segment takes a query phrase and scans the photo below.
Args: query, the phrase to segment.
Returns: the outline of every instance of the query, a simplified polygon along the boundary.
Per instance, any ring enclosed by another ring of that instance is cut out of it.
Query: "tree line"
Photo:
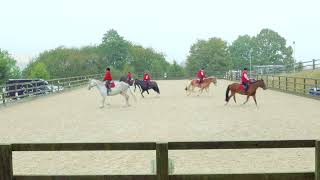
[[[151,48],[146,48],[140,45],[135,44],[125,39],[116,30],[112,29],[103,34],[101,44],[75,48],[68,48],[63,46],[42,52],[39,56],[31,61],[21,72],[16,65],[16,61],[11,57],[7,51],[0,50],[0,82],[2,83],[9,78],[40,78],[47,79],[67,77],[89,74],[104,73],[107,66],[111,68],[113,74],[120,75],[124,75],[129,71],[139,73],[146,71],[153,73],[167,73],[168,75],[173,74],[178,77],[186,76],[193,77],[199,68],[204,68],[210,74],[227,71],[231,69],[241,69],[249,66],[250,59],[254,65],[284,65],[288,67],[292,66],[294,61],[292,55],[293,52],[292,47],[287,45],[285,38],[281,36],[276,32],[270,29],[263,29],[256,36],[242,35],[230,44],[221,38],[217,37],[210,38],[206,40],[199,40],[191,45],[189,52],[184,65],[179,64],[175,61],[169,63],[164,54]]]

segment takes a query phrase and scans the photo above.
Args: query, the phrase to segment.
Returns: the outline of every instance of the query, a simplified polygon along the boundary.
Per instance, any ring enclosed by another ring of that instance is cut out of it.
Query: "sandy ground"
[[[218,86],[212,86],[209,94],[187,96],[184,90],[187,80],[181,81],[158,81],[160,87],[161,95],[157,95],[153,92],[144,99],[136,92],[138,102],[131,101],[132,107],[124,108],[124,100],[122,96],[111,97],[109,100],[111,104],[103,109],[99,108],[101,98],[96,89],[89,91],[85,88],[75,90],[56,95],[18,104],[5,108],[0,108],[0,143],[57,142],[127,142],[150,141],[205,141],[228,140],[255,140],[320,139],[320,101],[269,90],[258,89],[257,98],[260,108],[256,108],[252,100],[246,105],[241,105],[245,98],[238,95],[238,104],[231,102],[228,106],[224,106],[225,91],[228,81],[218,80]],[[252,150],[220,150],[170,151],[169,156],[174,162],[174,173],[178,174],[201,173],[222,173],[314,171],[314,149],[254,149]],[[151,160],[155,158],[155,151],[99,151],[97,152],[14,152],[13,156],[14,174],[56,174],[60,175],[69,174],[151,174]]]

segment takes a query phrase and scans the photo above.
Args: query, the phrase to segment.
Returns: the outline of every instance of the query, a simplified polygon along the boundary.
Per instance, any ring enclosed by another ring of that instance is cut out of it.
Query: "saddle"
[[[110,88],[111,89],[115,87],[115,85],[114,81],[113,81],[109,83],[109,87],[108,86],[106,83],[105,86],[106,88]]]
[[[202,84],[204,81],[204,79],[201,83],[200,80],[201,79],[196,79],[196,83],[198,84]]]
[[[245,87],[242,83],[239,88],[241,91],[245,91]],[[250,85],[249,86],[250,88]]]

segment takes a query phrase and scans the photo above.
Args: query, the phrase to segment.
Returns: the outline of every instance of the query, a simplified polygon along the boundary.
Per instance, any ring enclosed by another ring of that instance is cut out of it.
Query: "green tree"
[[[301,62],[299,62],[297,63],[295,69],[296,67],[296,71],[302,71],[303,69],[303,63]]]
[[[47,70],[46,65],[43,63],[39,62],[37,63],[32,67],[34,68],[30,71],[30,75],[27,77],[31,78],[34,78],[49,79],[49,74]]]
[[[169,70],[169,74],[168,74],[169,76],[178,77],[184,77],[185,75],[185,71],[183,67],[179,65],[176,61],[173,61],[173,64],[171,64]]]
[[[268,29],[262,29],[260,33],[254,38],[255,45],[253,53],[254,63],[260,65],[271,65],[269,64],[284,65],[293,64],[294,60],[292,56],[292,47],[290,46],[287,47],[285,38],[281,37],[278,33],[272,30]]]
[[[203,67],[204,67],[208,74],[214,74],[218,72],[226,71],[230,68],[231,64],[231,60],[228,48],[227,42],[219,38],[211,38],[208,40],[199,40],[194,44],[191,47],[189,52],[189,56],[187,58],[186,65],[186,69],[188,74],[193,76],[196,74],[197,70]]]
[[[255,48],[254,46],[255,44],[253,38],[248,35],[243,35],[245,36],[240,36],[234,41],[233,42],[229,48],[232,64],[233,69],[242,69],[245,67],[249,67],[250,63],[250,57],[251,59],[254,52],[253,52]]]
[[[122,69],[125,64],[129,62],[128,58],[129,54],[129,49],[130,43],[118,34],[115,30],[111,29],[105,34],[104,35],[102,39],[102,42],[99,47],[102,58],[102,63],[106,66],[111,66],[118,69]]]
[[[25,77],[29,77],[37,64],[37,63],[41,63],[45,64],[46,70],[51,78],[57,78],[75,76],[89,74],[104,73],[107,66],[112,69],[112,73],[117,79],[120,74],[124,75],[129,71],[141,73],[146,69],[152,73],[158,73],[167,72],[170,65],[166,60],[165,55],[150,48],[145,48],[141,46],[135,45],[126,40],[122,37],[114,30],[110,30],[102,37],[102,43],[98,46],[87,46],[80,48],[67,48],[62,46],[54,49],[42,52],[39,56],[30,63],[28,65],[23,72]]]
[[[153,73],[153,77],[162,75],[165,71],[166,73],[169,67],[170,67],[170,63],[167,62],[165,58],[164,54],[155,51],[154,49],[150,48],[144,48],[141,46],[133,45],[130,49],[130,64],[134,69],[140,76],[142,72],[147,71]]]
[[[7,79],[12,78],[19,78],[21,74],[19,69],[17,65],[16,64],[16,60],[10,56],[8,52],[0,49],[0,84],[4,83]]]

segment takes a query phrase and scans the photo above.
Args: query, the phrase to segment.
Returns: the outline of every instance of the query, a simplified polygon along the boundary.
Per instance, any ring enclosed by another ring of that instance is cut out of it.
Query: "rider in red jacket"
[[[249,87],[249,84],[250,80],[248,76],[248,73],[247,68],[244,68],[243,72],[242,70],[241,82],[245,87],[245,91],[247,91]]]
[[[198,71],[197,76],[198,77],[200,81],[199,83],[200,85],[203,81],[205,77],[205,75],[204,68],[202,68]]]
[[[148,89],[149,87],[150,82],[151,78],[150,75],[146,72],[145,71],[143,79],[146,83]]]
[[[131,72],[128,72],[127,77],[127,81],[130,82],[132,80],[133,76]]]
[[[107,67],[106,72],[104,79],[103,79],[106,85],[107,89],[107,93],[108,95],[111,90],[110,85],[110,84],[113,79],[112,78],[111,71],[109,67],[108,69]]]

